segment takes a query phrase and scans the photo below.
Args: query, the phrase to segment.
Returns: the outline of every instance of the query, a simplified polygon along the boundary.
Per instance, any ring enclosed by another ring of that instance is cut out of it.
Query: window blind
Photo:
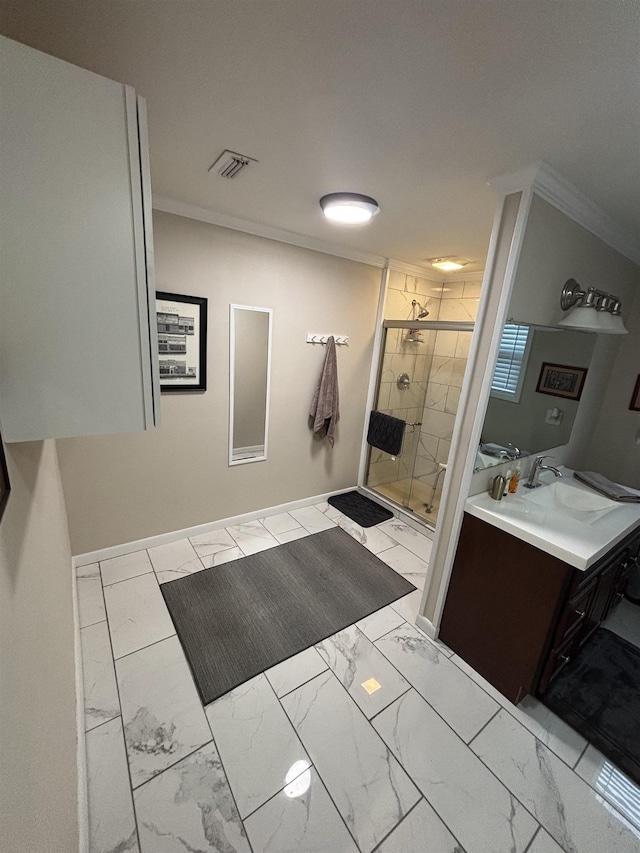
[[[507,323],[504,328],[501,340],[497,362],[492,383],[492,391],[499,392],[510,398],[518,395],[524,370],[525,360],[530,331],[530,327],[525,325]]]

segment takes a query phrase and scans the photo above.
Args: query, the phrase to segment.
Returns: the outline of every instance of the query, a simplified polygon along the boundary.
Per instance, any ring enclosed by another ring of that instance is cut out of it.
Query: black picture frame
[[[629,409],[633,411],[640,411],[640,373],[637,378],[630,402]]]
[[[8,501],[11,488],[9,478],[4,449],[4,445],[0,435],[0,520],[1,520]]]
[[[158,353],[161,393],[206,392],[207,368],[207,298],[157,291],[156,296],[156,315],[158,327]]]
[[[584,368],[543,362],[537,384],[536,392],[578,401],[581,396],[588,370]]]

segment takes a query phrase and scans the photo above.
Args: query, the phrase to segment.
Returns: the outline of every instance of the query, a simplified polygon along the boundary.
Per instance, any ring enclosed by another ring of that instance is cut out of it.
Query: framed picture
[[[1,519],[9,496],[10,486],[4,450],[4,446],[0,436],[0,519]]]
[[[581,396],[588,369],[577,367],[547,363],[543,363],[537,385],[536,392],[578,401]]]
[[[638,375],[635,385],[630,404],[628,409],[635,411],[640,411],[640,375]]]
[[[160,382],[162,392],[206,391],[206,383],[207,298],[162,292],[156,292],[156,303]]]

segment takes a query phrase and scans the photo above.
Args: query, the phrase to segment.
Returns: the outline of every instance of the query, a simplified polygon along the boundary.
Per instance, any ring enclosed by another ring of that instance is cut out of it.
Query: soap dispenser
[[[517,491],[521,474],[521,467],[519,463],[513,471],[508,483],[508,490],[509,494],[515,494]]]
[[[505,477],[501,475],[498,475],[494,477],[489,493],[494,500],[502,500],[507,485],[507,481]]]

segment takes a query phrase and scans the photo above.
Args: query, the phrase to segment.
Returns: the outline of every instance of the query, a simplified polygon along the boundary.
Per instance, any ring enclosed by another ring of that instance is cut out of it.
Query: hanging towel
[[[367,440],[370,445],[394,456],[399,455],[401,450],[406,422],[402,420],[378,411],[371,411]]]
[[[595,472],[574,472],[574,477],[585,484],[614,501],[629,503],[640,503],[640,495],[630,491],[609,480],[605,477]]]
[[[340,418],[339,409],[339,396],[335,339],[331,335],[327,341],[324,361],[316,389],[314,393],[310,409],[310,419],[312,423],[313,434],[316,439],[321,440],[326,436],[332,448],[334,444],[336,425]]]

